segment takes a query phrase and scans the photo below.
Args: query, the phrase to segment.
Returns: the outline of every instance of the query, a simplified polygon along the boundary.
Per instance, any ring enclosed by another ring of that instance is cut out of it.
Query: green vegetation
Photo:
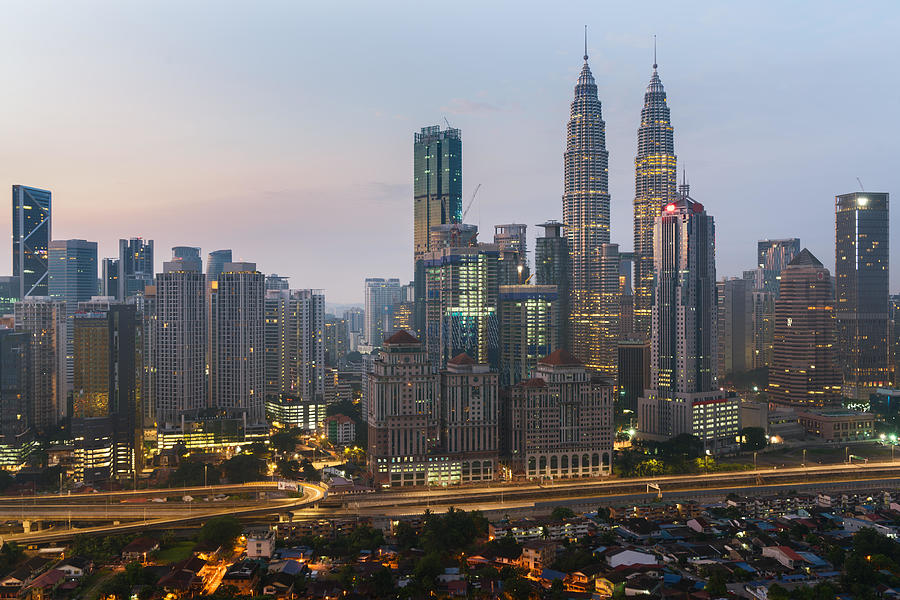
[[[236,517],[229,515],[225,515],[212,518],[205,522],[199,532],[198,537],[200,541],[209,542],[224,548],[229,548],[233,546],[235,541],[241,533],[242,529],[240,522]]]
[[[183,541],[159,551],[156,557],[157,561],[163,564],[168,564],[180,561],[190,556],[195,545],[194,541]]]
[[[102,537],[98,537],[85,534],[78,534],[73,539],[71,547],[71,554],[74,556],[84,556],[89,557],[95,561],[107,561],[120,555],[122,548],[136,538],[138,534],[120,535],[115,535]]]
[[[567,507],[558,506],[554,508],[551,514],[551,520],[558,521],[574,517],[575,513],[571,509]]]
[[[143,600],[150,597],[155,590],[151,586],[156,583],[156,578],[151,574],[144,571],[140,563],[132,562],[125,566],[123,571],[115,574],[112,578],[103,582],[101,595],[106,598],[112,596],[119,600],[129,600],[131,596],[132,587],[143,585],[148,586],[139,594],[139,598]]]
[[[170,487],[189,487],[207,485],[217,485],[221,477],[221,473],[217,467],[209,465],[198,460],[184,459],[179,465],[174,472],[170,475],[168,483]]]
[[[741,450],[746,451],[757,451],[766,447],[768,443],[768,438],[764,429],[759,427],[746,427],[741,430],[740,435]]]
[[[253,454],[247,453],[241,453],[224,462],[222,466],[229,483],[242,483],[262,480],[265,475],[266,470],[264,461]]]

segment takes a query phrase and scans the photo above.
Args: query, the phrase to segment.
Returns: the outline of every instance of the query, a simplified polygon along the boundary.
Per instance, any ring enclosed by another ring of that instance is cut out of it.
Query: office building
[[[501,253],[508,251],[515,252],[516,275],[517,279],[508,283],[511,284],[520,284],[526,282],[530,277],[530,273],[527,249],[527,224],[511,224],[495,225],[494,244],[497,245]]]
[[[889,300],[889,193],[855,192],[835,197],[836,225],[835,296],[839,354],[843,378],[843,396],[858,401],[866,401],[877,388],[890,385],[891,377],[888,336]]]
[[[118,299],[122,301],[131,296],[144,293],[144,288],[149,285],[153,285],[154,272],[154,245],[153,240],[144,240],[140,238],[132,238],[127,240],[119,239],[119,288]]]
[[[102,296],[117,298],[119,297],[119,259],[113,258],[102,258],[101,263],[100,283],[98,294]]]
[[[514,385],[522,380],[531,378],[539,360],[559,348],[559,324],[560,320],[559,295],[555,285],[502,285],[499,289],[500,353],[499,371],[500,385],[504,387]]]
[[[500,255],[498,247],[492,244],[479,244],[474,247],[445,248],[427,253],[423,256],[426,286],[426,305],[425,322],[426,344],[430,362],[438,369],[442,369],[450,358],[465,352],[479,363],[487,363],[496,369],[499,361],[499,333],[497,309],[498,303]]]
[[[145,287],[144,294],[130,297],[126,300],[126,304],[134,306],[141,330],[142,352],[142,363],[139,368],[140,380],[139,386],[141,394],[142,424],[146,433],[152,436],[157,429],[156,414],[156,354],[156,328],[157,318],[156,285]]]
[[[729,375],[740,374],[752,369],[754,344],[753,337],[753,295],[751,283],[744,279],[733,278],[722,280],[716,283],[718,304],[717,313],[718,318],[717,331],[717,378],[720,383]]]
[[[568,240],[562,233],[564,224],[554,221],[548,221],[539,225],[545,232],[536,239],[535,258],[535,282],[539,285],[553,285],[557,286],[560,319],[559,334],[559,348],[570,349],[569,343],[569,324],[570,272],[571,264],[568,246]]]
[[[265,306],[264,275],[256,270],[256,263],[230,262],[224,265],[211,296],[211,338],[210,342],[211,366],[211,391],[212,407],[235,417],[240,416],[250,425],[264,424],[265,415],[265,354],[264,350]]]
[[[172,261],[179,262],[188,262],[192,264],[191,270],[202,271],[202,260],[199,247],[185,246],[174,246],[172,249]]]
[[[29,422],[29,409],[28,402],[30,398],[28,384],[29,350],[32,336],[27,332],[8,329],[0,329],[0,465],[21,464],[21,459],[26,448],[32,437]],[[9,455],[13,460],[4,460]]]
[[[601,321],[601,246],[610,242],[610,200],[608,184],[608,152],[605,145],[605,126],[597,93],[597,87],[588,64],[588,55],[585,51],[584,64],[576,85],[567,128],[567,143],[564,158],[565,171],[563,205],[563,221],[566,225],[570,263],[570,344],[574,354],[590,369],[599,369],[603,367],[600,335],[603,328]]]
[[[74,317],[74,376],[72,432],[75,443],[76,473],[80,472],[82,480],[93,481],[114,477],[131,479],[137,469],[141,468],[142,448],[141,368],[143,347],[142,331],[134,305],[107,302],[84,302]],[[110,434],[97,437],[92,437],[98,429]]]
[[[290,290],[289,279],[290,278],[277,275],[278,274],[268,274],[265,280],[266,290]]]
[[[758,369],[771,366],[773,357],[774,324],[775,320],[775,302],[776,294],[768,291],[754,290],[751,294],[751,325],[752,329],[751,368]]]
[[[618,343],[618,360],[617,383],[618,395],[616,399],[616,414],[628,415],[632,420],[636,415],[638,398],[644,395],[650,387],[650,363],[651,359],[650,342],[643,340],[625,340]]]
[[[163,272],[157,275],[155,293],[155,319],[149,333],[153,341],[152,355],[149,362],[153,367],[153,378],[155,417],[160,428],[177,424],[185,411],[194,411],[205,407],[207,394],[206,363],[207,340],[206,279],[194,261],[173,261],[164,263]]]
[[[618,252],[619,260],[618,282],[619,290],[619,322],[618,327],[619,341],[634,339],[635,335],[634,302],[633,277],[635,266],[635,252]]]
[[[638,133],[637,154],[635,158],[634,241],[634,318],[636,335],[645,339],[650,339],[651,331],[654,272],[654,226],[656,218],[665,205],[678,199],[676,191],[677,175],[676,156],[674,150],[674,132],[665,90],[658,74],[656,61],[654,56],[653,72],[645,93]]]
[[[207,268],[206,273],[208,282],[217,281],[226,263],[232,262],[232,249],[223,249],[210,252],[207,258]]]
[[[433,226],[461,223],[462,219],[462,143],[460,130],[451,128],[441,130],[439,126],[424,127],[414,137],[414,260],[419,260],[421,256],[430,251],[430,231]]]
[[[622,297],[624,289],[620,275],[621,261],[618,244],[607,244],[602,245],[600,249],[601,261],[601,272],[600,291],[598,309],[600,327],[598,341],[597,365],[596,370],[608,377],[615,377],[617,366],[617,347],[620,336],[620,319],[622,311]]]
[[[20,284],[19,277],[15,276],[0,276],[0,316],[13,314],[13,309],[14,305],[20,298],[19,294],[20,290]]]
[[[378,487],[421,486],[428,482],[441,483],[449,479],[449,473],[441,468],[446,461],[438,461],[439,430],[440,422],[439,403],[440,383],[422,343],[407,332],[400,331],[386,339],[366,378],[367,398],[365,417],[368,429],[368,453],[369,469]]]
[[[448,361],[447,367],[440,375],[440,427],[441,449],[445,455],[440,468],[438,482],[450,484],[490,481],[494,479],[499,456],[499,399],[498,374],[486,364],[476,362],[466,354],[461,354]]]
[[[613,386],[610,381],[590,372],[585,366],[567,351],[560,349],[539,361],[534,377],[521,382],[512,388],[508,408],[508,453],[513,471],[531,479],[580,477],[610,475],[612,467],[613,441]]]
[[[365,291],[364,326],[363,335],[368,344],[374,347],[380,346],[386,334],[390,333],[390,327],[392,316],[392,311],[395,304],[400,301],[401,293],[401,285],[399,279],[395,278],[386,279],[382,278],[365,278]]]
[[[73,364],[73,348],[72,344],[73,328],[72,320],[80,302],[89,300],[96,295],[98,278],[97,243],[79,239],[70,240],[54,240],[50,242],[49,251],[50,262],[48,272],[49,286],[49,294],[51,298],[65,302],[67,315],[65,380],[67,393],[72,390]]]
[[[349,332],[348,321],[343,318],[339,318],[332,315],[327,315],[324,323],[325,331],[325,366],[334,367],[342,363],[344,358],[349,351]]]
[[[701,204],[690,197],[688,185],[682,185],[679,200],[666,204],[657,217],[654,232],[654,265],[655,279],[652,314],[651,367],[651,386],[647,394],[638,399],[639,436],[646,439],[663,440],[682,434],[691,434],[701,438],[708,453],[717,454],[734,450],[740,425],[739,399],[718,389],[715,379],[717,344],[717,312],[714,221]]]
[[[20,185],[12,185],[12,242],[13,276],[19,277],[19,286],[18,297],[23,298],[27,296],[49,296],[48,284],[49,246],[51,238],[51,191]]]
[[[315,400],[321,403],[324,398],[325,354],[325,296],[323,290],[300,290],[268,289],[265,295],[265,393],[267,400],[289,397],[309,401]]]
[[[265,404],[267,420],[271,423],[276,424],[289,429],[298,428],[308,432],[314,432],[325,418],[327,405],[323,396],[308,398],[303,398],[286,394],[271,396],[267,396]]]
[[[15,304],[15,331],[30,333],[30,340],[28,358],[28,388],[30,396],[28,404],[29,425],[41,433],[55,433],[58,419],[67,414],[67,401],[65,379],[66,351],[66,328],[67,324],[65,303],[46,297],[30,296]]]
[[[777,296],[781,272],[800,251],[800,238],[788,238],[786,239],[771,239],[759,240],[757,244],[757,251],[759,275],[757,282],[756,289],[771,292]]]
[[[820,407],[840,402],[842,381],[838,362],[834,299],[830,274],[820,261],[804,248],[781,273],[778,298],[775,302],[775,314],[773,344],[773,358],[769,373],[768,393],[770,403],[787,406],[801,406]]]

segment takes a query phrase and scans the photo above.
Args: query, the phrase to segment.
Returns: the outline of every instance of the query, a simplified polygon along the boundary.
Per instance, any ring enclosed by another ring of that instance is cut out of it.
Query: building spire
[[[584,28],[584,54],[583,58],[586,63],[588,59],[587,38],[587,25],[585,25]]]
[[[657,68],[657,38],[656,34],[654,34],[653,39],[653,54],[654,58],[653,62],[653,66],[654,72]]]

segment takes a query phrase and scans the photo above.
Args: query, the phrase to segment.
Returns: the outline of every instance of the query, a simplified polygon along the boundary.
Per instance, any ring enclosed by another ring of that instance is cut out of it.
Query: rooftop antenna
[[[653,36],[653,54],[654,58],[653,63],[653,69],[656,70],[657,68],[657,37],[655,33]]]
[[[588,46],[587,37],[587,25],[585,25],[584,28],[584,61],[588,61],[588,51],[587,44]]]
[[[859,177],[856,177],[856,179],[860,187],[860,189],[861,191],[865,191],[864,187]]]

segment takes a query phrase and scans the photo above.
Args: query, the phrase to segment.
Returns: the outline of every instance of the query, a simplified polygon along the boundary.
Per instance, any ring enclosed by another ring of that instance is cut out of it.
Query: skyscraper
[[[634,241],[635,264],[634,291],[634,310],[635,334],[649,340],[651,333],[651,308],[653,299],[654,257],[654,223],[661,209],[669,202],[677,199],[676,189],[677,177],[676,158],[674,150],[674,133],[665,91],[658,74],[654,51],[654,63],[650,82],[645,93],[638,134],[637,153],[635,160]]]
[[[172,248],[172,261],[185,261],[193,263],[196,266],[196,270],[202,272],[202,260],[199,247],[183,246],[176,246]]]
[[[365,310],[363,335],[368,344],[376,347],[380,346],[385,336],[390,334],[390,326],[393,306],[400,301],[401,287],[399,279],[395,278],[386,279],[382,278],[365,278]]]
[[[638,399],[638,417],[640,436],[661,441],[684,433],[698,436],[712,454],[727,451],[734,447],[740,417],[737,398],[719,391],[715,381],[717,342],[716,338],[717,312],[715,277],[715,228],[713,219],[700,203],[690,198],[688,185],[683,185],[679,199],[668,204],[659,212],[654,229],[654,298],[652,310],[651,387],[647,396]]]
[[[115,258],[103,258],[101,263],[100,286],[99,295],[117,298],[119,297],[119,260]]]
[[[154,272],[154,263],[153,240],[144,241],[140,238],[132,238],[127,240],[119,239],[119,289],[118,300],[123,301],[130,296],[143,293],[145,286],[153,284]]]
[[[516,284],[523,283],[528,280],[530,274],[527,250],[527,224],[510,224],[495,225],[494,244],[498,245],[501,252],[508,250],[516,252],[517,279],[507,284]]]
[[[264,392],[265,388],[264,351],[265,302],[264,275],[256,270],[256,263],[231,262],[225,264],[219,276],[211,302],[211,355],[212,359],[211,388],[213,406],[232,415],[244,414],[248,425],[259,425],[265,422]]]
[[[868,400],[870,394],[891,381],[888,337],[889,302],[889,193],[855,192],[836,197],[836,251],[835,266],[836,314],[840,355],[844,384],[843,395],[856,400]]]
[[[439,126],[424,127],[414,137],[414,171],[413,175],[414,199],[413,208],[414,232],[414,318],[416,329],[420,335],[424,332],[425,300],[424,266],[421,259],[424,254],[434,249],[431,242],[431,228],[462,223],[462,148],[461,133],[459,129],[448,128],[442,131]],[[368,340],[370,344],[381,343],[372,340]]]
[[[156,277],[156,316],[153,334],[153,356],[149,359],[154,368],[155,414],[159,427],[175,425],[182,413],[206,407],[206,354],[207,344],[206,279],[193,261],[172,261],[164,263],[162,272]]]
[[[79,239],[53,240],[49,246],[49,294],[53,299],[64,301],[67,316],[66,337],[66,351],[65,380],[67,392],[71,390],[73,378],[73,318],[78,309],[78,303],[89,300],[96,295],[98,278],[97,243]]]
[[[718,313],[717,336],[718,343],[716,376],[721,383],[727,375],[744,373],[752,368],[753,344],[753,332],[752,321],[753,311],[751,282],[744,279],[732,278],[717,282]]]
[[[834,299],[830,273],[807,249],[803,249],[781,273],[779,296],[775,303],[775,314],[772,364],[770,368],[768,390],[770,402],[781,405],[821,407],[841,401],[841,381],[836,344]]]
[[[232,249],[223,249],[210,252],[207,259],[207,279],[209,282],[216,281],[223,268],[226,263],[232,262]]]
[[[0,328],[0,446],[18,448],[27,440],[30,425],[28,419],[28,360],[31,335],[26,332]]]
[[[48,296],[48,269],[49,245],[51,238],[51,191],[19,185],[13,185],[12,190],[12,240],[13,276],[19,276],[19,298],[30,296]]]
[[[755,286],[759,289],[775,293],[777,295],[781,271],[787,266],[800,251],[800,238],[788,238],[786,239],[771,239],[759,240],[757,244],[758,267],[761,271],[757,278],[762,285]]]
[[[19,295],[20,289],[20,278],[16,276],[0,276],[0,316],[13,314],[13,309],[14,303],[21,299]]]
[[[535,280],[538,285],[553,285],[557,286],[559,313],[560,317],[559,324],[558,347],[570,350],[569,325],[570,277],[571,264],[568,247],[568,239],[562,235],[563,224],[555,221],[549,221],[537,226],[544,228],[544,235],[536,238],[535,261]]]
[[[288,397],[313,401],[322,401],[324,397],[325,345],[325,293],[321,290],[298,290],[270,289],[266,292],[265,306],[266,310],[265,337],[266,400],[277,400]]]
[[[48,297],[30,296],[15,304],[15,330],[30,333],[28,380],[28,388],[30,395],[28,406],[29,425],[40,432],[49,433],[54,431],[59,417],[66,415],[66,392],[65,377],[66,355],[66,310],[64,302],[55,301]]]
[[[426,343],[429,359],[436,369],[442,369],[450,359],[461,353],[466,353],[478,363],[487,363],[496,369],[499,359],[499,333],[497,309],[498,305],[500,256],[498,247],[493,244],[479,244],[475,246],[447,248],[431,251],[423,257],[426,286],[426,316],[425,321]]]
[[[538,361],[559,348],[559,325],[560,319],[558,301],[559,296],[556,286],[548,285],[502,285],[499,290],[500,352],[500,385],[505,387],[517,384],[521,380],[531,378]]]
[[[618,353],[617,348],[620,337],[620,319],[622,312],[622,293],[624,288],[621,281],[620,270],[621,260],[618,244],[602,244],[600,249],[601,259],[601,275],[599,304],[598,309],[600,319],[598,363],[595,368],[608,377],[615,377],[617,366]]]
[[[610,198],[608,188],[608,152],[605,146],[605,126],[597,93],[597,87],[588,64],[588,55],[585,47],[584,64],[576,85],[567,128],[567,144],[564,156],[565,172],[563,203],[563,220],[565,224],[571,262],[570,277],[570,306],[571,344],[574,353],[590,370],[602,367],[600,335],[603,325],[600,318],[601,288],[601,246],[610,242]]]

